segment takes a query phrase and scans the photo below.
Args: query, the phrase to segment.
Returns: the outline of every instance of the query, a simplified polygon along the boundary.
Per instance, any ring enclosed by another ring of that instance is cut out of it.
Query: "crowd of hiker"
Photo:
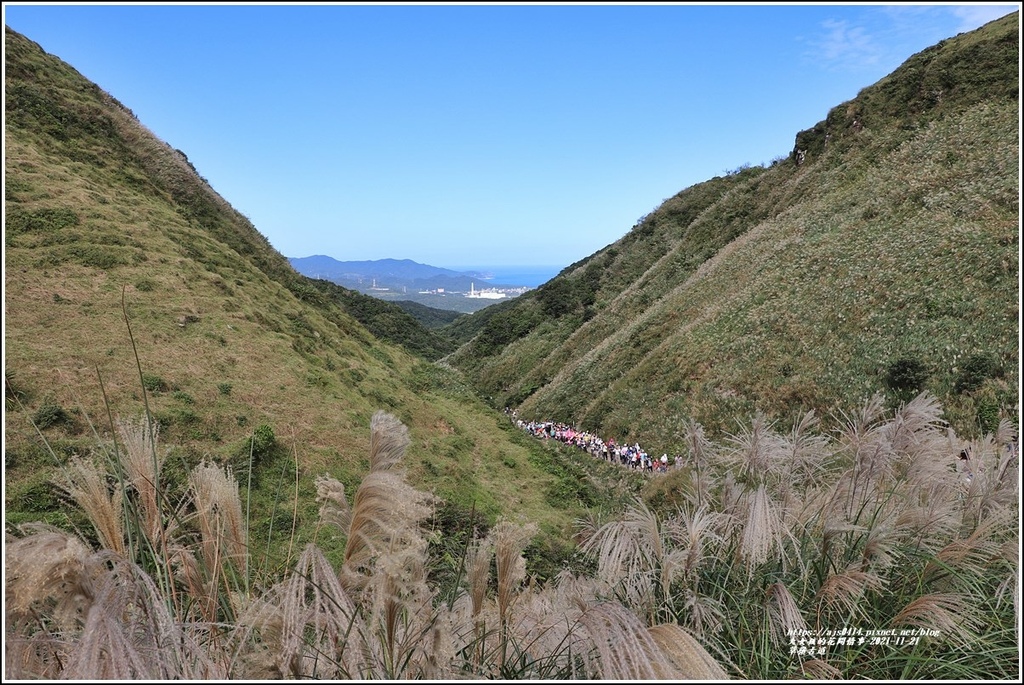
[[[587,452],[595,457],[633,469],[654,473],[665,473],[670,468],[679,468],[683,465],[681,456],[677,455],[670,459],[666,452],[659,457],[652,455],[637,443],[618,443],[614,438],[604,439],[594,433],[579,430],[565,423],[549,421],[524,421],[518,418],[515,411],[506,409],[515,425],[538,439],[555,440]]]
[[[525,421],[518,418],[516,411],[506,408],[505,412],[516,426],[538,439],[558,441],[585,451],[595,457],[633,469],[655,473],[666,473],[670,468],[679,469],[683,464],[683,458],[678,454],[670,458],[666,452],[659,457],[653,456],[637,443],[618,443],[612,437],[606,440],[594,433],[578,429],[565,423],[549,421]],[[969,484],[973,477],[968,450],[964,448],[959,455],[958,468],[964,475],[964,484]],[[1016,465],[1018,456],[1017,440],[1015,439],[1004,446],[1008,453],[1010,463]]]

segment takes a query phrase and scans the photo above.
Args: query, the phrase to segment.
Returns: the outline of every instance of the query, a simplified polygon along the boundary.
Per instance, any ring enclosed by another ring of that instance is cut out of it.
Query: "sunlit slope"
[[[298,536],[311,534],[316,512],[314,478],[326,472],[347,483],[357,483],[367,468],[370,418],[377,409],[391,412],[409,427],[413,442],[406,457],[411,481],[444,497],[451,506],[493,519],[497,514],[523,511],[560,533],[568,530],[577,501],[553,496],[560,484],[539,459],[533,444],[505,428],[509,421],[476,399],[455,373],[428,361],[437,355],[436,339],[397,306],[299,276],[248,220],[230,207],[194,170],[183,153],[156,139],[127,109],[70,67],[15,32],[7,30],[5,214],[5,507],[8,521],[44,519],[64,523],[52,476],[74,454],[84,455],[111,435],[111,418],[139,416],[147,408],[160,422],[160,443],[170,451],[169,468],[181,473],[205,458],[232,463],[247,486],[250,438],[257,436],[253,485],[262,505],[289,516],[274,523],[277,535],[290,535],[292,507],[299,507]],[[262,528],[271,526],[266,510],[257,509]]]
[[[614,435],[638,437],[663,449],[677,448],[683,420],[691,418],[716,431],[735,429],[737,419],[758,411],[785,422],[812,408],[824,416],[850,411],[878,391],[894,404],[924,389],[941,397],[949,420],[967,435],[993,427],[999,415],[1015,415],[1019,374],[1019,54],[1017,14],[914,55],[896,72],[831,111],[823,123],[797,135],[793,154],[765,168],[751,167],[687,188],[652,212],[626,235],[531,294],[494,313],[452,358],[496,404],[517,405],[525,415],[556,418]]]

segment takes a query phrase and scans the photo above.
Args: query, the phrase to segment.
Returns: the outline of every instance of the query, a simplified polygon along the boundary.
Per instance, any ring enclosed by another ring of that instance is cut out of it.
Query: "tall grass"
[[[537,529],[532,522],[501,519],[484,536],[467,541],[455,591],[431,584],[428,521],[436,500],[406,483],[402,462],[411,443],[407,428],[392,415],[379,411],[370,419],[370,469],[350,497],[340,482],[324,475],[317,481],[321,527],[332,526],[347,539],[343,558],[334,565],[313,540],[281,578],[250,577],[254,548],[231,469],[206,461],[193,468],[180,501],[149,492],[166,486],[154,473],[126,463],[135,449],[158,455],[157,432],[136,421],[120,421],[122,449],[100,451],[108,460],[78,458],[67,467],[61,487],[95,527],[90,536],[33,524],[8,535],[6,547],[5,670],[9,678],[300,679],[647,679],[912,678],[986,679],[1019,677],[1019,622],[1017,464],[1004,447],[1017,438],[1009,423],[984,439],[962,442],[943,422],[935,399],[923,394],[886,417],[879,403],[868,403],[829,438],[815,434],[811,416],[786,433],[757,415],[721,446],[704,439],[698,425],[689,426],[698,465],[675,472],[684,491],[679,504],[663,512],[638,498],[619,520],[581,522],[580,552],[594,560],[594,573],[564,571],[549,579],[529,576],[523,553]],[[963,448],[971,453],[971,479],[958,469]]]
[[[6,674],[12,678],[157,679],[394,679],[501,678],[704,677],[713,662],[696,641],[662,649],[642,618],[624,605],[599,601],[587,579],[563,578],[541,583],[527,575],[524,551],[538,529],[534,523],[499,520],[486,537],[469,541],[458,590],[448,597],[427,581],[431,567],[426,523],[436,501],[407,483],[401,465],[410,440],[406,427],[390,413],[378,412],[371,419],[370,470],[349,499],[342,484],[326,475],[317,480],[321,527],[334,526],[347,539],[342,562],[335,568],[315,542],[303,546],[292,569],[277,580],[253,577],[251,555],[262,545],[251,539],[237,483],[230,468],[205,460],[189,471],[185,492],[173,502],[161,473],[159,431],[146,418],[118,421],[118,446],[99,445],[95,455],[73,459],[59,482],[63,491],[94,527],[90,535],[30,523],[9,534],[6,548]]]

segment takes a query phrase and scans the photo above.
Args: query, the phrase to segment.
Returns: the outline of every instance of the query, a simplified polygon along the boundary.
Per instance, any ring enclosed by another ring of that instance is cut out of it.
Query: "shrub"
[[[955,382],[954,388],[957,393],[968,392],[975,390],[981,386],[986,379],[996,377],[998,373],[998,363],[992,355],[985,353],[978,353],[967,357],[960,369]]]
[[[929,375],[927,368],[920,360],[910,357],[903,357],[890,364],[886,378],[886,386],[897,393],[915,393],[923,389]]]
[[[276,444],[276,437],[273,428],[268,424],[260,424],[255,429],[253,433],[251,446],[254,458],[259,461],[264,457],[268,456],[271,451]]]
[[[36,411],[33,415],[32,421],[40,430],[48,428],[55,425],[71,423],[71,416],[58,404],[50,400],[46,400]]]
[[[152,392],[162,392],[167,390],[169,386],[160,376],[148,373],[144,373],[142,377],[142,384],[145,389]]]
[[[187,405],[192,405],[196,402],[193,397],[187,393],[183,391],[177,391],[173,393],[173,398]]]

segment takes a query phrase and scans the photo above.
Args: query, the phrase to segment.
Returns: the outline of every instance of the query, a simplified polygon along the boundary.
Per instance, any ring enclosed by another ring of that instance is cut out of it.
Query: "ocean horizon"
[[[515,285],[533,287],[537,287],[552,279],[565,268],[565,266],[551,265],[471,265],[469,266],[445,266],[441,268],[464,272],[476,272],[490,275],[486,282],[490,285]]]

